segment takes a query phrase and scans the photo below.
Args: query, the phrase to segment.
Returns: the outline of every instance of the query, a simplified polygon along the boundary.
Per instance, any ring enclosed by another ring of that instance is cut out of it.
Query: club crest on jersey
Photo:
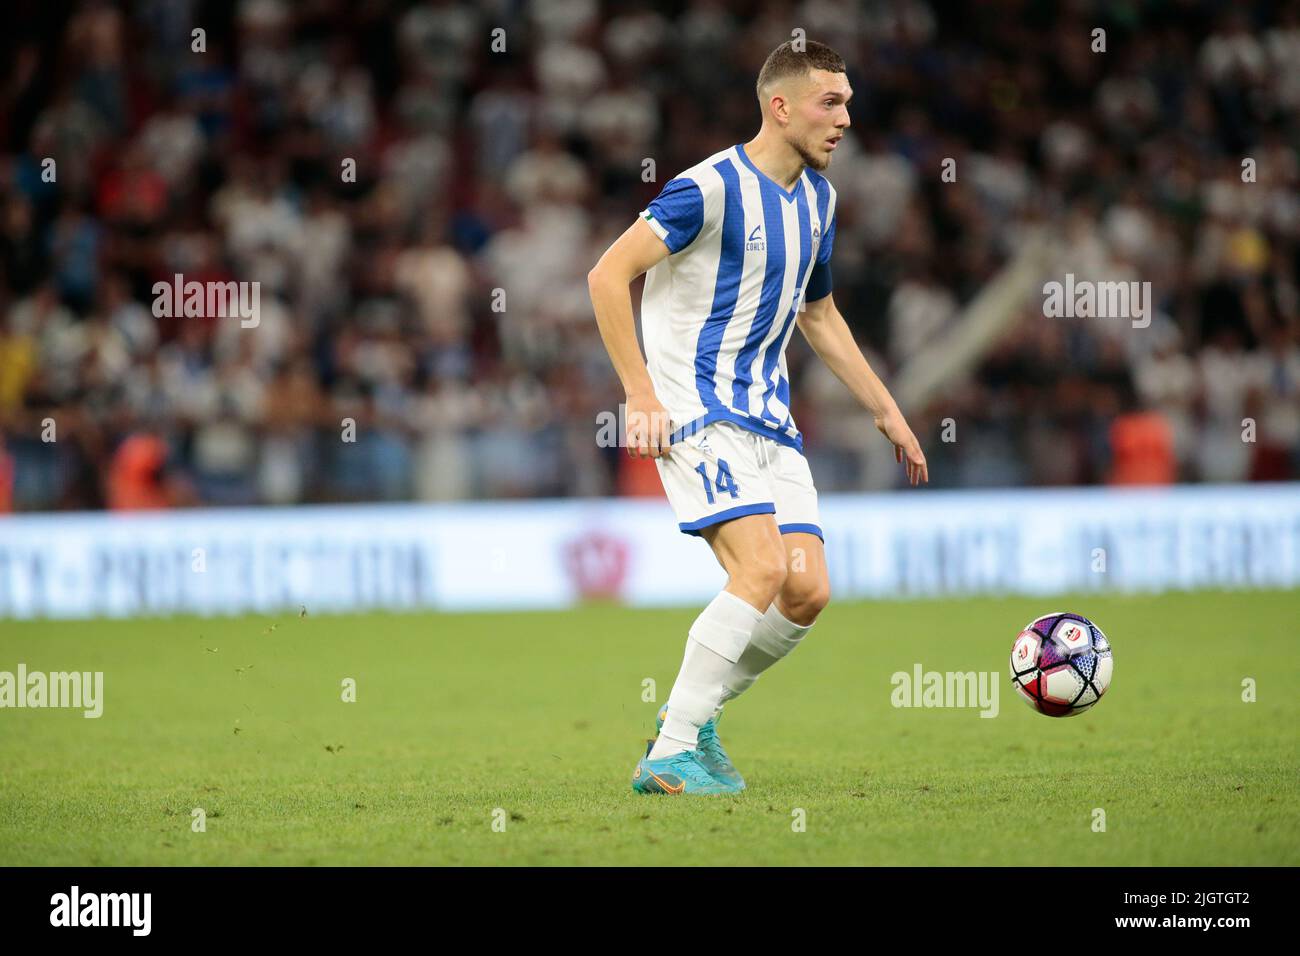
[[[762,224],[758,224],[750,233],[746,245],[746,251],[766,251],[766,245]]]

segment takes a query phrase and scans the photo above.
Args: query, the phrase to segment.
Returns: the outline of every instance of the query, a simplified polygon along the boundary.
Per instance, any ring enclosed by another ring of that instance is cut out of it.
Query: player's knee
[[[783,553],[775,549],[771,554],[757,555],[748,563],[744,573],[748,586],[764,606],[771,603],[782,590],[787,580],[787,569]]]
[[[830,600],[830,588],[828,579],[823,575],[810,575],[802,577],[798,574],[790,574],[781,593],[783,607],[792,622],[804,626],[811,625]]]

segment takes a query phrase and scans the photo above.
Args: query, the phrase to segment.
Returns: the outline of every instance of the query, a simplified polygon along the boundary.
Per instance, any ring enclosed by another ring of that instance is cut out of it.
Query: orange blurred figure
[[[168,454],[167,446],[160,437],[150,434],[135,434],[125,439],[114,454],[110,465],[107,494],[109,508],[115,510],[167,509],[172,503],[171,496],[163,478],[163,470]]]
[[[1123,485],[1146,485],[1169,484],[1175,482],[1177,469],[1172,428],[1166,418],[1158,411],[1139,411],[1119,415],[1111,424],[1109,436],[1113,454],[1108,483]]]
[[[666,497],[662,481],[653,459],[630,457],[623,455],[620,461],[617,478],[617,495],[627,497]]]

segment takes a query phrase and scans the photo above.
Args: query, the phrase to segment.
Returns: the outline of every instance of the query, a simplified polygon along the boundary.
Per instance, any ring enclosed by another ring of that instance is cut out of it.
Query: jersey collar
[[[738,154],[742,161],[759,179],[768,183],[788,202],[792,202],[796,200],[803,185],[803,174],[801,170],[799,179],[792,190],[787,190],[756,167],[745,151],[743,144],[737,144],[736,149]]]

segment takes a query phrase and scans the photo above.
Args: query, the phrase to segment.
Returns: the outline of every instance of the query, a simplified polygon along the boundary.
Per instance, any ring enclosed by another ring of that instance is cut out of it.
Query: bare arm
[[[669,249],[644,220],[637,219],[606,251],[588,275],[589,290],[600,335],[626,393],[627,445],[629,455],[656,457],[668,454],[671,430],[667,413],[657,398],[637,339],[630,290],[630,283],[670,254]]]
[[[928,469],[925,457],[918,442],[890,393],[863,355],[842,315],[835,306],[832,294],[807,304],[798,315],[798,325],[811,347],[854,396],[872,415],[876,426],[895,446],[896,460],[905,463],[909,481],[914,485],[922,481],[928,482]]]

